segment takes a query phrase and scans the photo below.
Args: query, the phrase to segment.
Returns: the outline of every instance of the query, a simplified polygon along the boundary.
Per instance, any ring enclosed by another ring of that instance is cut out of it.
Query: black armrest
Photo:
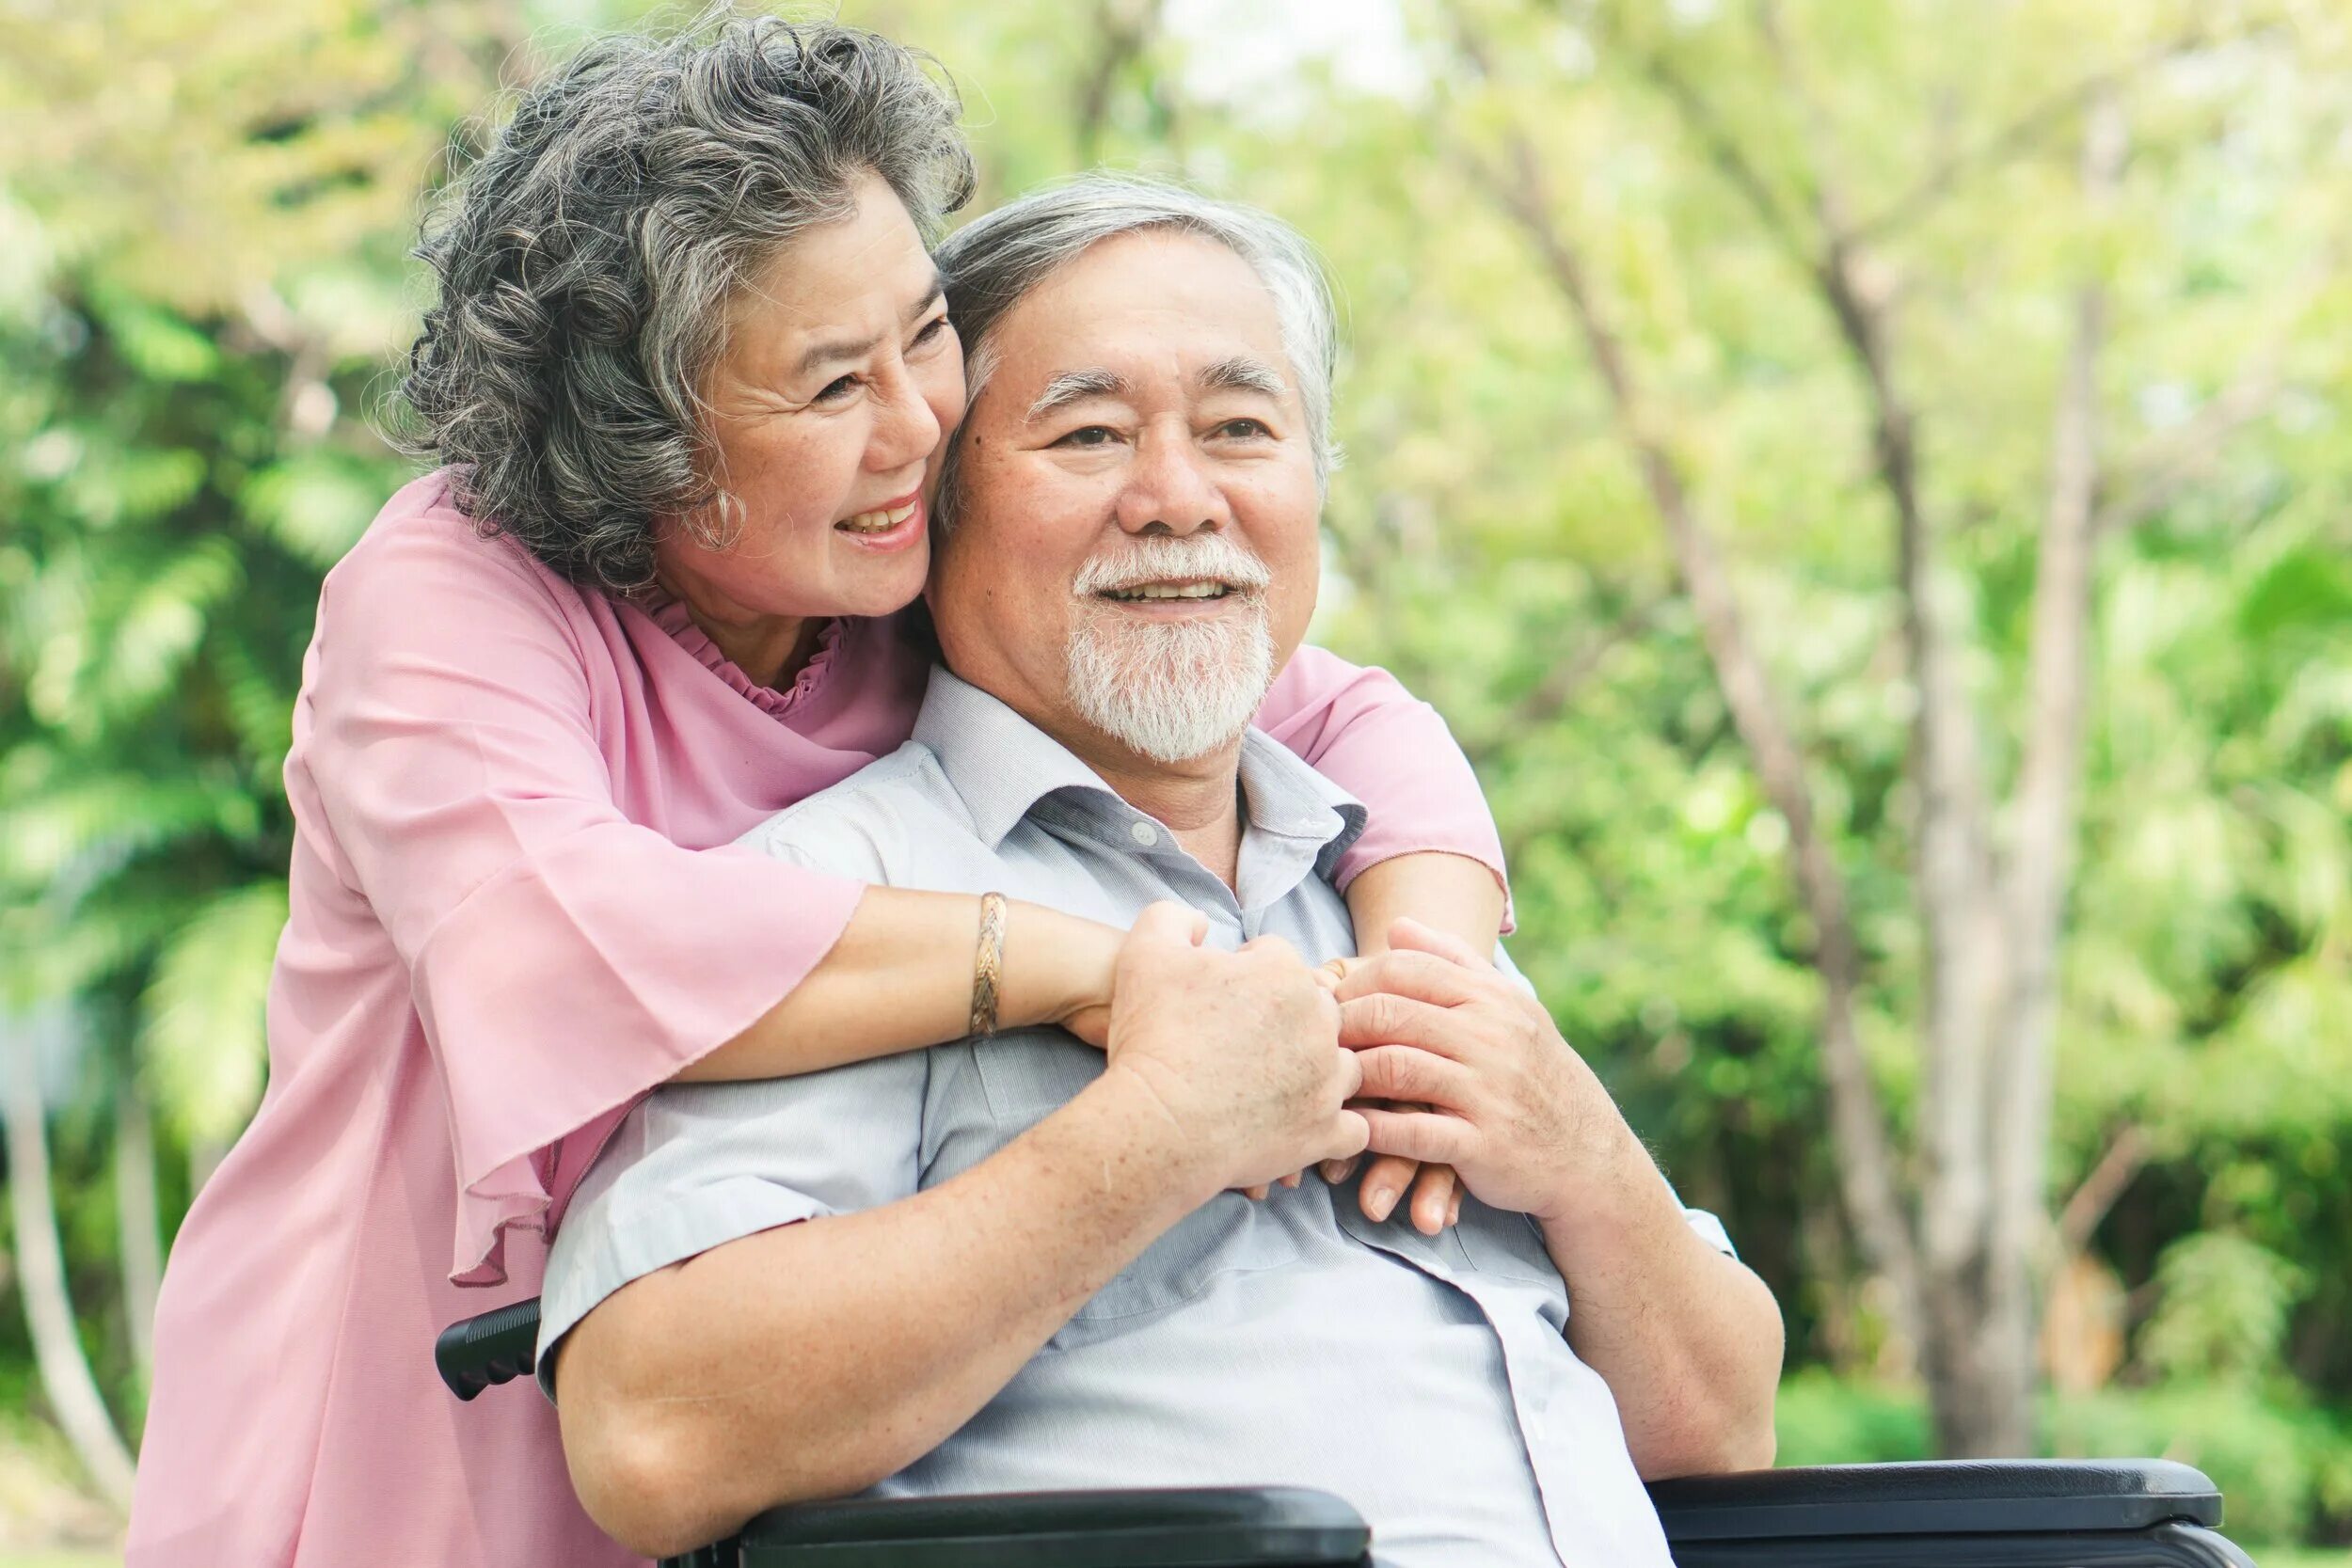
[[[2248,1560],[2217,1533],[2222,1499],[2212,1481],[2191,1466],[2163,1460],[2006,1460],[1825,1466],[1691,1478],[1654,1484],[1649,1490],[1678,1564],[1690,1568],[1719,1564],[1938,1564],[1999,1560],[2022,1568],[2042,1563],[2245,1564]]]
[[[2169,1461],[2005,1460],[1820,1466],[1690,1478],[1657,1483],[1649,1489],[1671,1541],[1763,1537],[2137,1529],[2176,1517],[2211,1527],[2221,1522],[2221,1497],[2211,1480],[2190,1466]]]
[[[740,1568],[1358,1568],[1368,1551],[1370,1528],[1347,1503],[1328,1494],[1298,1487],[1044,1493],[844,1501],[774,1510],[753,1520],[739,1537]]]
[[[535,1297],[453,1323],[440,1333],[435,1344],[435,1362],[444,1383],[459,1400],[469,1401],[486,1387],[533,1373],[541,1307]]]

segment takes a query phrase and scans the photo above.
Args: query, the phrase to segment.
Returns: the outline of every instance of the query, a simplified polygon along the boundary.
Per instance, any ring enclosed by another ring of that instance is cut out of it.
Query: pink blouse
[[[404,487],[324,586],[285,773],[295,826],[290,908],[268,1001],[269,1086],[252,1124],[202,1191],[175,1241],[156,1326],[156,1369],[130,1534],[128,1568],[303,1563],[343,1568],[569,1568],[634,1561],[589,1524],[567,1481],[553,1410],[527,1380],[462,1404],[437,1384],[429,1351],[440,1327],[538,1290],[547,1226],[630,1102],[758,1018],[818,962],[847,921],[862,889],[731,846],[749,827],[894,749],[907,736],[927,673],[926,657],[889,621],[838,621],[788,690],[755,687],[674,606],[652,613],[567,583],[507,541],[480,538],[433,474]],[[1501,866],[1501,848],[1475,781],[1438,717],[1384,675],[1305,648],[1275,684],[1259,722],[1367,802],[1373,818],[1341,875],[1411,849],[1446,848]]]

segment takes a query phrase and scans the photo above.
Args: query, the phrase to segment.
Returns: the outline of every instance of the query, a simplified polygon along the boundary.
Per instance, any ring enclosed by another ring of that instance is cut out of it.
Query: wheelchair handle
[[[435,1364],[444,1383],[460,1401],[469,1401],[485,1388],[533,1373],[541,1307],[535,1297],[455,1323],[438,1334],[435,1347]]]

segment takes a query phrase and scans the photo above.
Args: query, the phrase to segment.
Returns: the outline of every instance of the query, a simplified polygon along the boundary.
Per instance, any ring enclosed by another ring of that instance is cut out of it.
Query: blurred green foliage
[[[851,1],[841,14],[930,47],[964,88],[989,203],[1094,160],[1180,174],[1289,216],[1327,250],[1350,316],[1322,637],[1438,703],[1478,762],[1513,857],[1522,964],[1691,1199],[1721,1212],[1789,1315],[1785,1460],[1909,1456],[1928,1441],[1911,1367],[1845,1229],[1823,1116],[1813,931],[1789,884],[1787,825],[1764,801],[1569,312],[1456,155],[1511,101],[1466,92],[1455,40],[1470,26],[1528,69],[1513,78],[1697,496],[1717,519],[1770,673],[1790,705],[1866,951],[1865,1042],[1899,1124],[1912,1107],[1920,981],[1908,860],[1915,816],[1888,518],[1870,483],[1863,405],[1821,310],[1640,62],[1664,50],[1763,146],[1790,128],[1758,65],[1762,14],[1804,55],[1863,214],[1876,217],[1933,501],[1964,588],[1970,691],[2009,776],[2070,290],[2088,261],[2107,281],[2112,320],[2097,389],[2119,521],[2102,546],[2079,873],[2068,911],[2051,1206],[2121,1158],[2081,1251],[2114,1296],[2082,1327],[2096,1386],[2053,1398],[2043,1428],[2060,1451],[2166,1452],[2208,1465],[2244,1526],[2284,1537],[2352,1528],[2352,1180],[2340,1147],[2352,1117],[2352,19],[2333,4],[2106,0],[1590,4],[1501,0],[1300,8],[1285,23],[1227,0]],[[421,287],[405,257],[417,209],[500,96],[621,8],[435,0],[395,8],[308,0],[178,6],[109,0],[0,13],[0,1013],[71,1018],[83,1045],[54,1102],[61,1223],[87,1349],[121,1415],[135,1417],[112,1136],[123,1095],[153,1101],[166,1228],[262,1092],[263,984],[283,906],[290,822],[278,781],[319,579],[404,474],[369,422],[410,330]],[[2118,94],[2133,145],[2114,210],[2086,217],[2072,181],[2090,83]],[[0,1319],[0,1386],[27,1383],[21,1326]]]
[[[2308,1539],[2352,1510],[2352,1433],[2340,1417],[2313,1408],[2289,1390],[2251,1400],[2240,1386],[2187,1381],[2149,1387],[2115,1386],[2093,1393],[2045,1398],[2039,1423],[2048,1451],[2059,1455],[2155,1455],[2193,1465],[2213,1478],[2225,1494],[2228,1529],[2239,1541]],[[1779,1464],[1793,1465],[1916,1460],[1931,1457],[1931,1428],[1924,1394],[1915,1386],[1847,1378],[1817,1366],[1795,1370],[1783,1384],[1778,1408]]]

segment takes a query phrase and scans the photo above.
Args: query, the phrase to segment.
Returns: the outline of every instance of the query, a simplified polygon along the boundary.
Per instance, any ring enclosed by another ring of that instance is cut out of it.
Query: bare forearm
[[[857,1492],[927,1453],[992,1399],[1084,1301],[1208,1195],[1184,1183],[1155,1113],[1114,1072],[993,1157],[942,1186],[881,1209],[763,1231],[630,1284],[592,1312],[564,1341],[557,1369],[564,1440],[576,1488],[597,1524],[633,1548],[660,1556],[720,1537],[766,1506]]]
[[[1693,1233],[1670,1191],[1635,1145],[1629,1152],[1623,1194],[1577,1210],[1571,1219],[1545,1226],[1547,1244],[1571,1292],[1568,1341],[1612,1388],[1637,1468],[1645,1480],[1769,1466],[1774,1452],[1772,1411],[1783,1350],[1781,1319],[1769,1289],[1750,1271]]]
[[[1494,872],[1480,861],[1440,850],[1401,855],[1368,867],[1349,884],[1346,895],[1359,952],[1368,955],[1388,951],[1390,927],[1398,916],[1407,916],[1457,938],[1481,955],[1491,953],[1499,937],[1504,908],[1503,893]]]
[[[978,896],[874,886],[867,888],[843,934],[818,966],[751,1027],[678,1072],[678,1082],[727,1081],[790,1076],[943,1043],[967,1033],[981,904]],[[1009,904],[998,1018],[1006,1028],[1059,1022],[1087,1001],[1106,1002],[1110,964],[1122,933],[1093,922],[1016,900]]]

